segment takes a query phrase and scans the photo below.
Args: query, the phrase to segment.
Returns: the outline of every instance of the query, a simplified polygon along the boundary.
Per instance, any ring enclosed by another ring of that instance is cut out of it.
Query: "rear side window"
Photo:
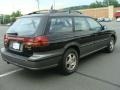
[[[51,18],[50,23],[51,21],[49,31],[50,33],[54,33],[67,32],[72,32],[72,28],[73,30],[72,25],[72,19],[68,17],[54,17],[56,18]]]
[[[94,31],[98,31],[101,30],[101,26],[98,22],[91,18],[87,18],[87,20],[90,26],[90,29]]]
[[[74,18],[75,24],[75,31],[88,31],[89,29],[88,24],[84,18],[82,17],[76,17]]]

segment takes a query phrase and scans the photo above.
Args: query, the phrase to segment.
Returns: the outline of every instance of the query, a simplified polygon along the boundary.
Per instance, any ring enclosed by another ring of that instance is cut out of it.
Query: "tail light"
[[[24,42],[26,46],[38,47],[41,46],[47,46],[49,44],[48,39],[48,37],[44,36],[37,36],[39,37],[29,38],[24,38]]]
[[[8,37],[5,33],[4,38],[4,45],[7,45],[8,43]]]
[[[7,45],[10,40],[21,42],[25,44],[25,46],[29,48],[30,47],[34,47],[47,46],[49,44],[48,39],[48,37],[44,36],[32,37],[34,38],[26,37],[21,37],[13,36],[15,37],[12,36],[4,35],[4,45],[7,46]]]

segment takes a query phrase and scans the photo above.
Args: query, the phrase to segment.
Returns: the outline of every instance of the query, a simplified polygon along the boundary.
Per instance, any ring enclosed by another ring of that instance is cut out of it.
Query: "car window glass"
[[[60,18],[52,18],[51,21],[49,32],[53,32],[51,33],[56,32],[71,32],[72,30],[72,19],[68,17],[62,17]]]
[[[91,18],[87,18],[87,20],[90,26],[91,30],[93,30],[97,31],[101,30],[101,26],[98,22]]]
[[[88,31],[89,29],[88,24],[84,18],[80,17],[76,17],[74,18],[75,22],[75,31]]]
[[[35,34],[38,28],[40,23],[41,23],[41,18],[39,17],[32,17],[28,18],[21,18],[16,21],[8,30],[7,33],[16,33],[20,36],[26,36]]]

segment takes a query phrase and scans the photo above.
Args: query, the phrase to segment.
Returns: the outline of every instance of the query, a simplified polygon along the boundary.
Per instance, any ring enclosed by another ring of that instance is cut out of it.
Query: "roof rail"
[[[56,10],[56,13],[63,13],[61,12],[66,13],[70,13],[68,14],[74,13],[83,14],[81,12],[74,10],[69,10],[71,9],[67,10]]]
[[[68,14],[74,13],[83,14],[81,12],[74,10],[40,10],[38,11],[33,12],[26,14],[28,15],[35,14],[39,14],[52,13],[70,13]]]
[[[35,11],[27,14],[27,15],[36,14],[48,13],[50,11],[46,10],[38,10],[40,11]]]

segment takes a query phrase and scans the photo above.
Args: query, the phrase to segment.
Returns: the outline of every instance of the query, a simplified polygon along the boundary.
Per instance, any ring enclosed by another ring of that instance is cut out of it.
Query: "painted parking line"
[[[16,69],[18,70],[14,70],[0,75],[0,78],[7,76],[20,71],[24,69]]]

